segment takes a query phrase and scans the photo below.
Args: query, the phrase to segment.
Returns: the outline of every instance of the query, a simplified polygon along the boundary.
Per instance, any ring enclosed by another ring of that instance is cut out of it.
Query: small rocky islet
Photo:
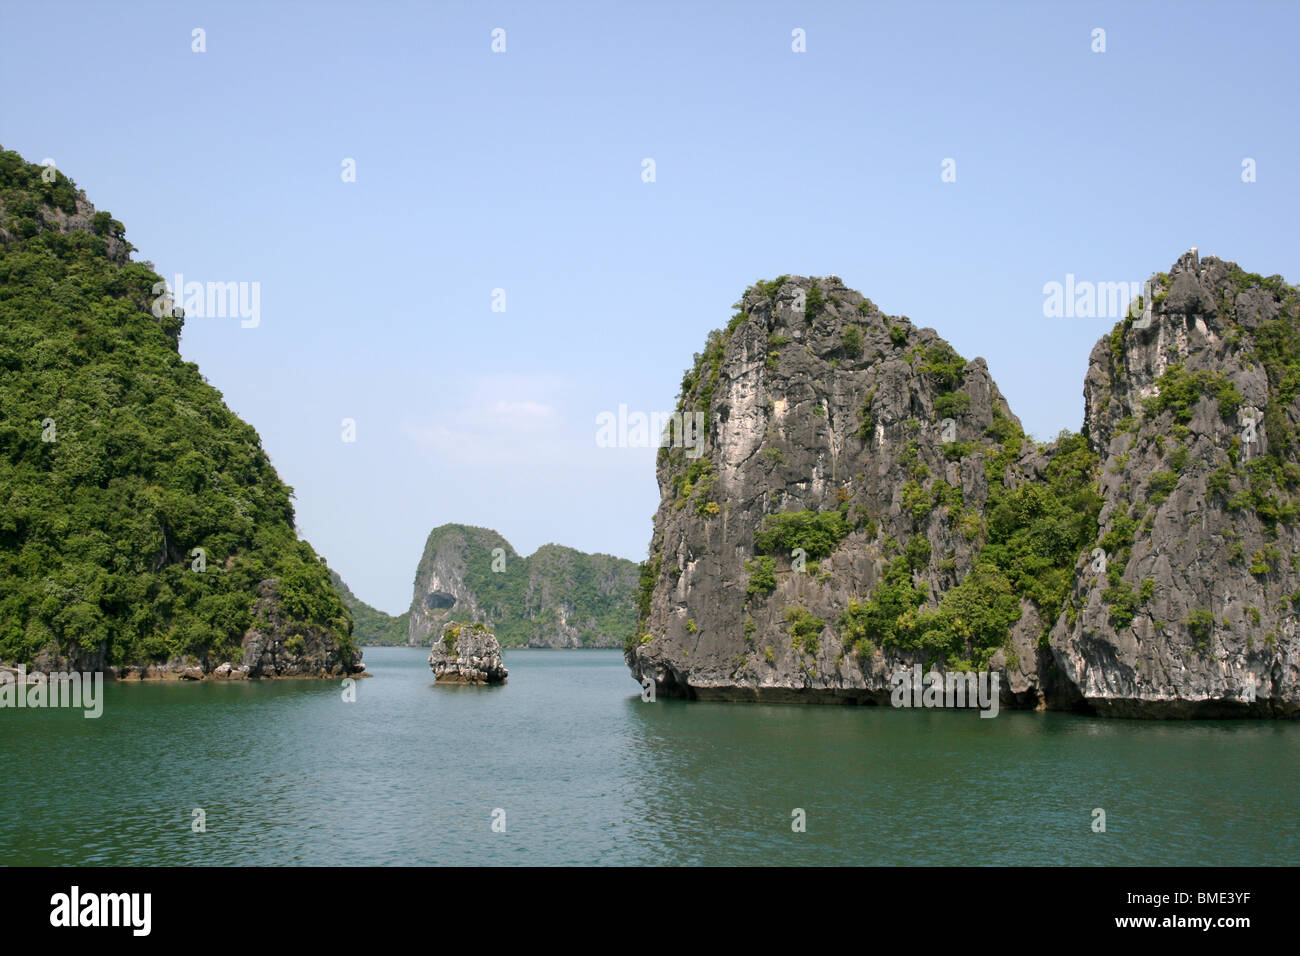
[[[483,622],[448,622],[443,626],[439,637],[433,641],[428,662],[438,684],[504,684],[509,672],[504,665],[500,646],[491,628]]]

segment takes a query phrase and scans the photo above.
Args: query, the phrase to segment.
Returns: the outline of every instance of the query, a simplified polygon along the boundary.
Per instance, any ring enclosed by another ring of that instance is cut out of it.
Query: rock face
[[[1076,576],[1067,614],[1057,621],[1050,636],[1055,662],[1068,689],[1100,713],[1228,716],[1240,713],[1290,715],[1300,712],[1300,644],[1295,635],[1300,596],[1300,528],[1296,521],[1298,389],[1297,363],[1300,359],[1296,292],[1279,279],[1244,274],[1235,264],[1192,252],[1159,277],[1150,324],[1126,320],[1092,350],[1085,386],[1085,428],[1102,459],[1100,537],[1110,560],[1105,575],[1085,562]],[[1131,593],[1147,594],[1126,624]]]
[[[451,524],[440,526],[430,533],[416,574],[411,608],[408,644],[423,645],[447,620],[482,621],[494,627],[502,645],[559,648],[590,647],[617,647],[635,627],[634,595],[638,568],[633,562],[607,555],[585,553],[549,543],[530,556],[522,558],[502,536],[488,529]]]
[[[497,639],[486,625],[480,622],[463,624],[452,622],[442,626],[440,639],[433,641],[429,662],[438,683],[492,684],[504,683],[508,676]]]
[[[705,413],[706,453],[692,459],[689,446],[661,448],[657,469],[661,500],[638,596],[639,634],[624,646],[634,678],[654,680],[660,694],[693,698],[886,703],[894,674],[917,663],[1000,673],[1002,706],[1070,708],[1132,716],[1283,715],[1300,710],[1300,645],[1294,633],[1300,581],[1295,564],[1299,479],[1294,431],[1300,416],[1300,296],[1289,286],[1192,253],[1155,279],[1150,319],[1126,319],[1094,349],[1085,386],[1085,430],[1040,446],[1028,441],[981,359],[965,362],[934,332],[888,316],[836,278],[785,277],[748,289],[726,330],[714,332],[683,380],[678,411]]]
[[[242,665],[251,677],[341,677],[363,671],[362,652],[351,647],[343,648],[328,629],[316,628],[293,619],[286,611],[277,580],[263,580],[257,587],[258,598],[253,606],[254,625],[244,634]]]

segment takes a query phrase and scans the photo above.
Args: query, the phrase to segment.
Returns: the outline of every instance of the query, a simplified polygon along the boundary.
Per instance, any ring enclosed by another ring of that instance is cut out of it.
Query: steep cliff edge
[[[1297,327],[1295,290],[1192,255],[1158,278],[1149,321],[1127,319],[1095,349],[1086,384],[1085,431],[1038,445],[1028,440],[979,358],[966,362],[932,331],[886,315],[836,278],[782,277],[747,290],[727,328],[713,333],[683,380],[678,411],[703,411],[709,436],[703,457],[675,445],[661,449],[657,467],[661,499],[638,597],[641,633],[624,646],[633,677],[654,679],[659,693],[696,698],[886,702],[894,673],[917,662],[999,672],[1005,706],[1081,707],[1106,713],[1166,716],[1295,712],[1296,663],[1292,494],[1300,483],[1293,440],[1300,375],[1291,365]],[[1244,390],[1241,406],[1268,420],[1273,446],[1256,437],[1243,463],[1228,425],[1211,427],[1216,404],[1237,415],[1227,387],[1216,375]],[[1196,523],[1183,517],[1210,474],[1223,504]],[[1202,612],[1225,587],[1235,595],[1233,625],[1206,625]],[[1197,437],[1184,452],[1184,428]],[[1241,684],[1253,667],[1254,691]]]
[[[609,555],[588,554],[551,543],[527,557],[520,556],[504,537],[488,529],[448,523],[431,531],[415,576],[408,644],[423,644],[448,621],[479,621],[492,625],[502,646],[561,647],[618,647],[635,626],[634,596],[638,565]]]
[[[1085,429],[1103,460],[1099,478],[1103,502],[1098,543],[1105,560],[1082,559],[1068,606],[1050,636],[1055,658],[1068,689],[1101,713],[1173,715],[1296,714],[1300,709],[1300,643],[1296,638],[1296,615],[1300,605],[1300,485],[1296,425],[1300,420],[1300,293],[1277,277],[1265,278],[1193,251],[1156,279],[1150,318],[1126,320],[1092,350],[1085,386]]]
[[[234,415],[177,347],[184,321],[179,313],[156,308],[162,281],[149,263],[132,262],[122,223],[95,209],[67,177],[0,150],[0,661],[29,664],[33,670],[96,670],[129,677],[326,676],[361,670],[347,611],[332,588],[325,563],[294,533],[292,491],[277,475],[254,429]]]

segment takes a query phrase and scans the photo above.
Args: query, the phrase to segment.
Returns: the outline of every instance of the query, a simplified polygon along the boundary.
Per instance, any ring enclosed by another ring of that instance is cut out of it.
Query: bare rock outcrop
[[[504,665],[500,647],[490,628],[481,622],[465,623],[449,622],[443,626],[440,638],[433,642],[429,662],[437,683],[494,684],[507,682],[508,672]]]
[[[683,380],[678,412],[705,414],[706,453],[694,458],[680,443],[661,449],[657,467],[661,498],[638,598],[640,625],[624,652],[635,679],[653,679],[659,693],[694,698],[884,703],[893,674],[918,662],[999,672],[1003,706],[1073,708],[1104,714],[1143,716],[1289,715],[1300,709],[1300,644],[1295,633],[1300,577],[1296,564],[1300,482],[1295,429],[1300,417],[1300,295],[1277,277],[1266,279],[1191,252],[1153,280],[1148,312],[1125,320],[1093,350],[1085,387],[1084,429],[1041,445],[1028,440],[981,359],[964,360],[933,331],[884,314],[837,278],[782,277],[747,289],[728,328],[713,333]]]
[[[1300,642],[1296,638],[1296,614],[1300,599],[1300,535],[1295,494],[1300,481],[1295,428],[1300,419],[1296,290],[1275,277],[1264,279],[1214,257],[1200,258],[1193,249],[1155,280],[1154,306],[1148,316],[1127,319],[1092,350],[1085,388],[1086,430],[1101,460],[1100,559],[1081,559],[1069,602],[1050,635],[1056,665],[1084,702],[1103,714],[1179,716],[1293,715],[1300,711]]]

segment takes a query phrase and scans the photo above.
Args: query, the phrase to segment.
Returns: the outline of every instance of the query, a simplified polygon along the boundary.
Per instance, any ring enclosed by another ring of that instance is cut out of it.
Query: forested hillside
[[[132,262],[122,223],[92,207],[68,178],[0,150],[0,660],[95,667],[137,665],[184,659],[207,669],[245,656],[247,636],[259,634],[253,673],[313,670],[329,672],[354,666],[351,620],[319,555],[295,534],[292,490],[279,479],[254,429],[227,409],[221,396],[177,350],[184,320],[173,314],[153,315],[160,279],[148,262]]]

